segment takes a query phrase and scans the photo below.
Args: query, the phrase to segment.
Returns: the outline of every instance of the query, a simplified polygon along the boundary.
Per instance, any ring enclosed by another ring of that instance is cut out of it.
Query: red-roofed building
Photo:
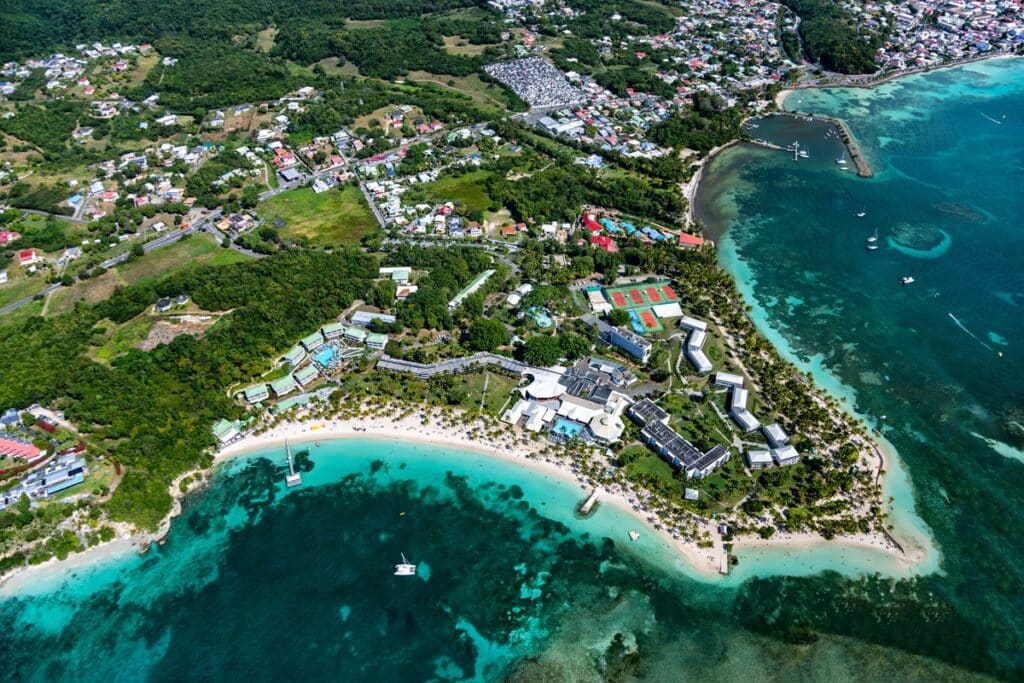
[[[617,251],[617,247],[611,237],[606,235],[591,235],[591,244],[610,253],[614,253]]]
[[[704,244],[704,238],[686,233],[681,233],[678,238],[678,246],[687,248],[692,247],[698,247]]]
[[[38,458],[41,452],[40,449],[31,444],[21,442],[6,438],[0,438],[0,455],[15,458],[22,458],[30,462]]]
[[[23,267],[32,265],[40,261],[40,259],[34,249],[20,251],[18,255],[19,261],[19,265]]]
[[[13,231],[8,231],[4,230],[0,232],[0,246],[6,246],[12,242],[17,241],[20,237],[20,233]]]
[[[582,220],[584,227],[593,232],[600,232],[602,229],[601,225],[589,214],[583,214]]]

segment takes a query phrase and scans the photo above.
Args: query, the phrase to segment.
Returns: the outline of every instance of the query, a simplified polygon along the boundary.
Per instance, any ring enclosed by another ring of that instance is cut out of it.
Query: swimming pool
[[[553,323],[552,319],[544,309],[537,307],[531,307],[528,312],[528,313],[535,321],[539,328],[546,329],[552,327]]]
[[[553,434],[569,439],[579,438],[584,428],[582,424],[562,418],[558,418],[551,430]]]
[[[337,354],[336,348],[331,343],[317,353],[313,358],[314,362],[325,368],[331,366],[335,359]]]

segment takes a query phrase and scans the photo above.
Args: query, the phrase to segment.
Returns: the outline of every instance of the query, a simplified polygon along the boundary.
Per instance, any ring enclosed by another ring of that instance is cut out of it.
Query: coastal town
[[[493,429],[489,444],[556,467],[580,486],[582,500],[614,499],[681,547],[708,551],[700,562],[723,574],[738,560],[733,543],[770,543],[772,538],[850,539],[898,555],[906,552],[887,529],[883,454],[864,427],[813,386],[759,337],[693,214],[693,189],[714,149],[751,135],[742,122],[777,108],[781,89],[868,84],[909,72],[1024,50],[1024,25],[1014,0],[836,4],[871,68],[855,71],[833,55],[814,59],[820,42],[787,4],[694,2],[622,8],[496,0],[434,21],[443,45],[411,43],[431,57],[392,74],[361,42],[377,28],[353,28],[338,39],[345,53],[304,56],[287,33],[253,35],[230,66],[240,87],[196,85],[212,65],[209,45],[105,38],[19,51],[0,67],[0,320],[28,341],[12,346],[0,440],[0,514],[15,520],[0,529],[0,572],[61,558],[113,538],[156,539],[180,493],[200,484],[219,454],[291,428],[297,438],[311,421],[353,424],[362,400],[377,419],[392,409],[467,435]],[[167,389],[204,399],[184,413],[191,436],[135,449],[131,441],[169,438]],[[99,386],[114,379],[149,399],[127,404],[115,418]],[[840,127],[849,154],[864,178],[872,173],[848,131]],[[59,379],[51,367],[73,366]]]

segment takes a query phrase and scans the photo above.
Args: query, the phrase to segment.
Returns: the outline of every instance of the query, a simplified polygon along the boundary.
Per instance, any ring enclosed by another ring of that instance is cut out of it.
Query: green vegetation
[[[300,238],[315,246],[355,245],[365,236],[378,230],[378,224],[358,187],[354,185],[344,185],[316,195],[311,188],[301,188],[276,195],[259,206],[259,213],[271,224],[278,220],[283,221],[285,225],[278,230],[281,237],[287,239]]]
[[[652,128],[650,136],[657,144],[678,148],[687,148],[704,153],[743,136],[741,125],[744,116],[742,110],[737,107],[727,108],[721,100],[715,96],[705,93],[700,93],[694,97],[693,109],[677,110],[674,116],[659,125]]]
[[[96,304],[107,298],[120,286],[149,282],[168,274],[204,265],[226,265],[247,260],[245,256],[234,251],[221,248],[212,236],[202,234],[186,237],[167,247],[153,251],[95,277],[83,280],[68,288],[59,290],[51,296],[49,313],[53,315],[70,311],[77,302]]]
[[[32,144],[47,152],[59,152],[65,148],[78,121],[85,110],[85,104],[78,101],[51,101],[44,104],[25,104],[17,107],[15,116],[8,118],[0,117],[0,130]]]
[[[135,347],[146,338],[155,321],[151,316],[144,314],[120,325],[114,325],[110,323],[112,330],[109,335],[103,343],[90,349],[88,355],[99,362],[108,363],[113,359],[126,353],[131,349]]]
[[[494,319],[480,318],[473,322],[466,331],[466,343],[471,350],[478,351],[485,351],[492,352],[508,342],[508,332],[504,324]]]
[[[171,507],[168,484],[175,476],[208,461],[204,451],[212,444],[211,425],[222,416],[239,416],[239,407],[224,394],[224,388],[268,369],[271,358],[313,328],[336,316],[370,285],[377,272],[374,260],[359,252],[341,251],[331,254],[306,251],[240,264],[192,269],[151,284],[142,283],[116,291],[106,302],[51,319],[34,319],[5,326],[0,346],[5,362],[0,369],[0,405],[25,405],[38,401],[58,404],[75,424],[92,426],[91,439],[111,450],[112,456],[126,467],[125,475],[106,507],[112,517],[152,529]],[[97,327],[105,318],[117,324],[133,319],[160,296],[190,291],[194,302],[206,310],[234,310],[199,340],[185,334],[150,352],[132,350],[105,368],[85,356]]]
[[[782,0],[782,4],[801,17],[799,31],[807,57],[811,61],[819,64],[825,69],[845,74],[872,73],[878,69],[874,56],[883,39],[879,34],[868,31],[856,23],[856,19],[840,5],[830,0]]]
[[[487,192],[486,181],[490,174],[486,171],[479,170],[462,173],[444,175],[435,181],[416,188],[432,201],[453,201],[470,217],[478,220],[485,212],[491,208],[494,202]]]

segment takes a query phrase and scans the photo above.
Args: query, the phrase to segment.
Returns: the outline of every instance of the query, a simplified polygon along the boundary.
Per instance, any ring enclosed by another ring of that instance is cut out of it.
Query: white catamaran
[[[394,565],[394,576],[412,576],[416,575],[417,565],[409,562],[402,552],[401,556],[402,562]]]

